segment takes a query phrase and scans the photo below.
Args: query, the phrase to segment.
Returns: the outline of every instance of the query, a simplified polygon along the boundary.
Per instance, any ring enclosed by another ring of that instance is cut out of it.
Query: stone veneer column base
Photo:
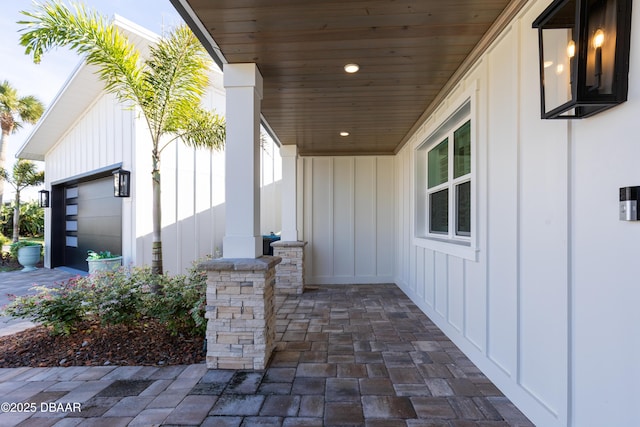
[[[278,257],[264,256],[256,259],[216,259],[201,263],[200,268],[207,271],[206,316],[208,320],[206,333],[207,345],[206,365],[210,369],[248,369],[261,370],[266,368],[275,345],[275,334],[276,316],[274,303],[275,267],[282,260]]]
[[[288,295],[302,294],[304,290],[304,276],[305,272],[304,261],[304,249],[308,242],[300,241],[277,241],[271,244],[274,250],[274,256],[280,257],[282,261],[276,268],[276,306],[279,307]]]

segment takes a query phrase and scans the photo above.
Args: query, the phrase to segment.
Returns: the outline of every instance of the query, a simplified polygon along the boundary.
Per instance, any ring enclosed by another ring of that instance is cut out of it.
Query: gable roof
[[[96,75],[97,67],[89,65],[82,59],[71,74],[32,131],[18,151],[15,157],[33,160],[43,161],[47,152],[57,143],[83,114],[101,95],[104,91],[104,84]],[[143,55],[148,51],[148,46],[159,39],[158,35],[116,14],[113,19],[113,23],[127,35],[130,41],[140,49]]]

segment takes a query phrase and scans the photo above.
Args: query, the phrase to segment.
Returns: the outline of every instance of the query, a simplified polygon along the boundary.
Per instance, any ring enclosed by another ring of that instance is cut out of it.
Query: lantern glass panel
[[[114,195],[115,197],[119,197],[120,189],[120,174],[117,172],[116,171],[113,175],[114,181]]]
[[[129,192],[130,188],[129,181],[129,172],[124,170],[120,170],[113,172],[114,184],[114,197],[129,197]]]
[[[616,54],[616,0],[611,0],[607,2],[600,0],[588,2],[588,14],[586,35],[588,42],[586,69],[586,85],[589,91],[599,94],[613,95],[615,58]]]
[[[549,112],[569,102],[573,99],[572,90],[572,78],[573,58],[569,56],[570,45],[575,51],[575,43],[572,38],[573,28],[552,28],[550,29],[543,29],[542,34],[544,50],[542,59],[543,63],[545,112]]]
[[[40,207],[45,208],[49,207],[49,191],[45,190],[41,190],[39,191],[40,203]]]

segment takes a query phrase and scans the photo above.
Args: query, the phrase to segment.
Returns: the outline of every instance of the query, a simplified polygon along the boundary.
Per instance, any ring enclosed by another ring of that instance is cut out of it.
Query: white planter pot
[[[26,246],[18,249],[18,262],[24,267],[21,271],[31,271],[36,270],[36,264],[40,261],[40,257],[42,246],[40,245],[35,245],[33,246]]]
[[[89,268],[89,274],[93,274],[97,272],[108,271],[114,271],[118,269],[122,264],[122,256],[117,257],[92,260],[87,260]]]

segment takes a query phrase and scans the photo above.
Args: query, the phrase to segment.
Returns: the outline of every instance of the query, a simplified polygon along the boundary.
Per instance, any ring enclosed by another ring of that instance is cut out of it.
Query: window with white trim
[[[427,151],[427,174],[428,234],[451,238],[468,238],[471,234],[471,202],[470,198],[471,190],[471,148],[470,133],[471,123],[467,118],[463,124],[457,123],[437,145]]]
[[[415,243],[419,246],[471,259],[476,258],[475,207],[475,176],[474,163],[475,149],[474,124],[470,97],[459,108],[455,110],[416,147],[415,156]]]

